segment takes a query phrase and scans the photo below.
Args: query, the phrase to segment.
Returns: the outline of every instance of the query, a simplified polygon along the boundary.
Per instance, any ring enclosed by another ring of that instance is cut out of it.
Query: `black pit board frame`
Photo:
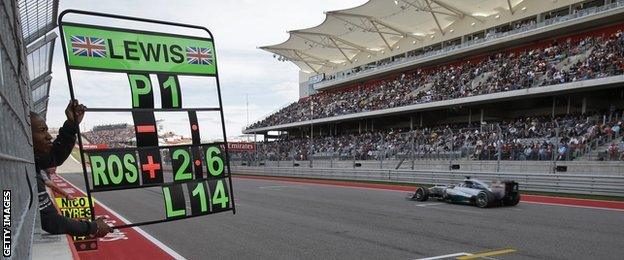
[[[231,210],[233,214],[236,214],[235,202],[231,174],[229,155],[223,110],[223,107],[218,69],[215,39],[209,29],[201,26],[165,21],[136,17],[111,14],[72,9],[67,9],[60,13],[58,20],[62,47],[71,101],[75,100],[71,69],[69,63],[66,43],[63,29],[63,25],[75,25],[75,23],[68,22],[64,22],[63,19],[67,14],[72,14],[101,17],[115,19],[157,24],[171,26],[177,26],[206,31],[213,44],[213,55],[215,62],[215,71],[214,75],[203,76],[208,77],[214,77],[216,80],[216,84],[219,104],[219,108],[181,108],[177,109],[157,108],[148,109],[144,108],[103,108],[87,109],[86,112],[90,111],[95,112],[143,112],[166,111],[219,111],[220,115],[223,138],[225,165],[227,168],[229,191],[231,209],[199,215],[193,215],[176,218],[162,219],[114,226],[111,228],[124,228],[161,223],[179,220],[214,214]],[[87,196],[89,197],[90,207],[91,212],[95,212],[93,204],[92,193],[97,191],[92,190],[89,182],[85,158],[85,150],[83,146],[81,131],[78,124],[78,141],[81,161]],[[158,186],[162,187],[174,185],[187,185],[184,183],[164,182],[157,185],[147,185],[142,188]],[[204,178],[200,179],[194,179],[191,181],[203,181],[207,183],[212,178]],[[137,32],[137,30],[118,28],[114,28],[120,31]],[[190,146],[201,147],[207,144],[200,144],[198,145],[187,145]],[[96,214],[91,214],[91,220],[94,220]],[[107,72],[106,70],[90,69],[88,70],[101,71]],[[133,150],[138,150],[143,148],[136,146]],[[166,34],[168,35],[185,37],[182,35]],[[114,73],[125,73],[116,70]],[[175,75],[181,75],[178,73],[169,73]],[[109,190],[102,190],[99,192],[104,192]],[[78,70],[82,68],[72,68]],[[105,28],[104,26],[95,26]],[[149,31],[140,31],[145,32],[149,33]],[[156,149],[161,148],[157,146]],[[162,148],[167,149],[166,146]]]

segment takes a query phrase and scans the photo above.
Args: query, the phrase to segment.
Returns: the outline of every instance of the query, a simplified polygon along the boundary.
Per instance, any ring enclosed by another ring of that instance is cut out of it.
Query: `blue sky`
[[[212,31],[216,39],[218,62],[228,137],[240,136],[242,127],[246,124],[246,94],[249,98],[249,121],[252,122],[285,104],[295,101],[298,97],[298,68],[290,62],[281,62],[274,59],[270,53],[257,49],[257,47],[279,43],[289,38],[286,31],[319,25],[324,19],[324,11],[348,8],[363,4],[366,0],[330,0],[296,1],[275,0],[261,1],[245,0],[223,1],[201,1],[197,0],[171,1],[162,0],[152,1],[132,1],[126,0],[104,1],[87,1],[65,0],[60,2],[60,10],[69,9],[77,9],[173,21],[204,26]],[[59,127],[65,119],[63,111],[69,99],[69,93],[60,44],[58,38],[54,55],[53,73],[48,114],[48,124],[52,127]],[[97,124],[97,119],[89,120],[86,124]],[[87,105],[95,100],[79,100]],[[86,125],[82,127],[90,130],[91,125]],[[92,80],[107,80],[106,77]],[[217,131],[208,134],[217,135]]]

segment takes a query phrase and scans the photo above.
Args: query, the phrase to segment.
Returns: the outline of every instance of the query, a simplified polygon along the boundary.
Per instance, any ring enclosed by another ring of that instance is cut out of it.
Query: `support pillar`
[[[556,99],[554,96],[552,99],[552,105],[551,118],[554,118],[555,116]]]
[[[569,96],[568,95],[567,106],[566,114],[570,114],[571,101],[571,97]]]
[[[257,135],[254,131],[253,135],[254,133],[254,145],[256,145],[256,149],[254,149],[254,159],[253,159],[255,167],[256,166],[258,166],[257,159],[257,147],[258,149],[257,144],[258,146],[257,139]]]
[[[480,123],[483,124],[484,120],[484,109],[480,109]]]
[[[308,150],[308,154],[309,166],[311,169],[313,166],[313,162],[314,146],[313,141],[314,143],[313,134],[313,124],[310,124],[310,141]]]

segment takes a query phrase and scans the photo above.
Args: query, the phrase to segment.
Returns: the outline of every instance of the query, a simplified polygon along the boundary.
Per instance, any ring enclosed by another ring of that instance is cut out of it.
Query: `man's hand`
[[[70,100],[70,101],[65,111],[66,116],[68,120],[75,123],[76,124],[80,124],[84,116],[84,115],[86,108],[85,106],[81,104],[76,100]],[[74,113],[76,117],[75,119],[74,117]]]
[[[113,231],[113,229],[105,223],[104,218],[98,218],[95,220],[96,226],[97,224],[97,229],[95,234],[92,234],[97,238],[106,236],[108,233],[112,233]]]

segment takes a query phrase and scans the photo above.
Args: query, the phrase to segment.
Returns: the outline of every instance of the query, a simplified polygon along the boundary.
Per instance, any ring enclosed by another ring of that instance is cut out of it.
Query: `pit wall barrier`
[[[589,175],[598,174],[624,176],[624,161],[500,161],[500,165],[497,161],[465,160],[444,160],[440,159],[422,160],[415,160],[413,166],[411,160],[406,160],[401,163],[399,159],[386,159],[382,161],[376,160],[343,160],[315,159],[311,161],[309,160],[290,160],[274,161],[270,160],[250,161],[231,161],[231,166],[250,166],[286,168],[301,167],[326,168],[348,168],[379,169],[390,170],[395,169],[399,164],[399,170],[418,170],[445,171],[449,170],[452,165],[459,165],[459,170],[479,172],[496,172],[529,173],[553,173],[558,171],[557,168],[563,173],[572,174],[584,174]]]
[[[31,259],[31,248],[38,206],[33,149],[32,148],[32,137],[28,115],[33,103],[29,83],[29,75],[27,65],[26,51],[23,43],[21,27],[18,21],[20,14],[18,7],[18,1],[0,1],[0,164],[0,188],[2,192],[2,211],[10,214],[2,214],[3,223],[2,238],[2,253],[0,258]],[[26,2],[21,0],[19,5]]]
[[[432,185],[454,183],[461,181],[467,176],[485,181],[500,180],[514,180],[520,183],[520,190],[579,194],[585,194],[615,196],[624,196],[624,176],[620,175],[586,174],[554,173],[530,173],[496,172],[459,171],[409,170],[348,168],[275,167],[262,166],[231,166],[233,173],[240,174],[270,176],[314,178],[367,181],[374,181],[413,184],[421,184]]]

